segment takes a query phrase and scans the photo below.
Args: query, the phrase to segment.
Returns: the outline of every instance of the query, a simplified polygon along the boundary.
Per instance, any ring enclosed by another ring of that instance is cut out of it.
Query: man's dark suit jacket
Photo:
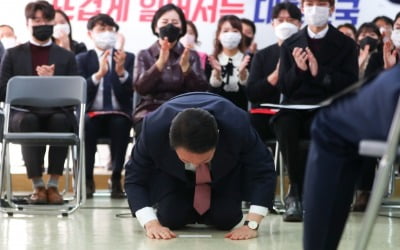
[[[172,119],[181,111],[187,108],[201,108],[210,112],[216,119],[219,131],[219,141],[213,158],[211,162],[212,188],[213,197],[223,196],[235,200],[248,200],[252,204],[267,207],[271,205],[274,195],[276,177],[272,157],[251,125],[247,113],[225,99],[214,94],[198,92],[193,92],[174,97],[144,118],[142,132],[137,143],[134,148],[130,160],[126,166],[125,187],[129,203],[133,213],[142,208],[151,206],[168,194],[195,185],[186,178],[184,163],[180,161],[175,151],[170,147],[169,138],[169,130]]]
[[[315,104],[325,99],[357,81],[358,77],[358,50],[354,41],[337,30],[334,26],[329,25],[329,29],[325,37],[320,39],[320,45],[319,52],[314,54],[318,63],[318,74],[314,78],[308,70],[304,72],[299,69],[296,64],[292,52],[295,47],[305,48],[309,47],[308,41],[307,26],[283,42],[281,49],[280,62],[278,87],[284,95],[284,103],[291,104]]]
[[[124,66],[129,75],[127,79],[124,83],[121,83],[117,74],[115,71],[115,62],[113,58],[112,63],[111,70],[112,76],[111,74],[112,87],[116,98],[120,106],[122,111],[130,116],[132,112],[132,98],[133,94],[132,81],[132,75],[135,57],[134,54],[126,52],[126,58]],[[87,82],[87,110],[91,110],[91,106],[92,106],[96,96],[100,84],[94,84],[92,80],[92,75],[98,71],[99,67],[99,59],[97,55],[95,50],[90,50],[90,51],[83,53],[78,54],[76,57],[78,68],[79,74],[85,78]],[[113,49],[113,54],[115,51]]]
[[[8,80],[13,76],[34,75],[32,68],[32,60],[30,48],[30,43],[28,42],[7,50],[1,63],[0,72],[0,101],[4,101],[5,97]],[[74,55],[73,53],[52,43],[50,50],[49,59],[48,65],[55,64],[55,70],[54,75],[78,75],[77,67]]]

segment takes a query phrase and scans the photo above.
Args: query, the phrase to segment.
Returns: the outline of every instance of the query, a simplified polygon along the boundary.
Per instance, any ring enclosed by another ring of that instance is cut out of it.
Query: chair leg
[[[378,212],[380,208],[381,203],[387,189],[387,184],[390,178],[392,168],[390,163],[387,160],[385,155],[381,160],[379,166],[376,176],[374,186],[372,192],[363,220],[361,227],[361,231],[359,236],[359,240],[356,241],[356,245],[355,250],[363,250],[367,247]]]

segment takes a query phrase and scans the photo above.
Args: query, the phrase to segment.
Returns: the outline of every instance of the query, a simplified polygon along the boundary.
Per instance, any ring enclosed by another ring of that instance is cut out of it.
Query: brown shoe
[[[352,207],[352,211],[357,212],[364,212],[366,209],[369,199],[370,195],[370,191],[367,191],[359,190],[357,191],[356,192],[356,196],[355,201]]]
[[[30,204],[46,204],[48,200],[47,199],[47,195],[45,187],[37,187],[39,188],[35,188],[33,194],[29,197],[28,202]]]
[[[48,203],[51,204],[63,204],[64,202],[63,198],[59,193],[57,188],[55,187],[49,187],[47,190],[47,195]]]

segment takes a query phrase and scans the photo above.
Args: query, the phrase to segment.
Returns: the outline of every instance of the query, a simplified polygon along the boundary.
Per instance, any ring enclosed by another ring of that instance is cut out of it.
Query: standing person
[[[316,115],[311,128],[311,145],[308,158],[304,190],[304,250],[333,250],[337,248],[344,229],[353,195],[355,184],[364,166],[360,164],[362,157],[358,152],[359,144],[361,140],[369,139],[386,141],[400,94],[399,76],[400,72],[400,65],[396,65],[391,69],[383,72],[372,81],[359,90],[356,94],[351,94],[338,99],[329,106],[323,109]]]
[[[146,116],[143,122],[142,131],[129,162],[126,166],[126,176],[125,185],[130,208],[146,231],[147,237],[155,239],[169,239],[177,236],[171,231],[196,222],[214,226],[221,230],[229,230],[241,221],[243,216],[241,208],[242,200],[251,201],[251,206],[243,226],[234,229],[224,237],[236,240],[242,240],[257,237],[257,229],[262,219],[267,213],[267,207],[272,206],[276,177],[271,154],[265,148],[257,133],[252,127],[248,118],[248,114],[225,99],[212,93],[201,93],[197,92],[180,95],[161,105],[157,110]],[[157,203],[157,214],[151,207]]]
[[[98,14],[89,19],[87,25],[88,33],[95,46],[95,49],[77,55],[78,68],[79,72],[87,81],[87,111],[85,121],[85,137],[87,197],[92,197],[95,190],[95,186],[93,174],[97,144],[97,139],[105,136],[111,139],[111,147],[112,175],[109,181],[111,194],[111,198],[121,198],[125,197],[122,187],[121,180],[121,174],[123,167],[127,146],[129,142],[129,134],[132,127],[131,115],[132,111],[132,75],[134,64],[134,54],[123,51],[114,49],[117,39],[117,34],[119,27],[112,17],[106,14]]]
[[[70,21],[68,17],[62,10],[58,9],[59,10],[56,10],[54,30],[53,33],[53,37],[56,44],[76,54],[82,53],[87,51],[86,45],[82,42],[80,43],[72,39],[72,27],[70,23]]]
[[[302,15],[300,9],[292,3],[286,2],[284,3],[280,3],[274,6],[272,13],[273,18],[272,23],[276,37],[278,38],[278,42],[259,51],[253,56],[250,73],[246,90],[247,95],[252,104],[252,108],[250,111],[252,124],[256,129],[263,140],[265,141],[276,138],[270,123],[270,121],[275,111],[260,106],[261,103],[279,103],[280,99],[280,92],[277,86],[278,81],[279,65],[280,47],[285,40],[300,30]]]
[[[185,48],[178,40],[186,34],[187,25],[183,10],[172,4],[167,4],[157,10],[152,20],[151,26],[153,33],[159,38],[152,46],[145,50],[140,51],[137,57],[135,67],[135,80],[133,85],[135,90],[141,97],[139,102],[133,115],[135,135],[137,137],[140,133],[142,120],[148,113],[153,111],[166,101],[175,96],[186,92],[199,91],[206,91],[208,88],[208,84],[197,53],[189,48]]]
[[[281,49],[278,86],[284,97],[283,104],[316,104],[350,85],[358,79],[357,47],[355,42],[328,23],[328,19],[334,11],[335,5],[335,0],[301,0],[301,8],[307,26],[300,31],[283,42]],[[273,124],[285,165],[289,171],[290,189],[285,200],[286,211],[283,217],[284,221],[302,221],[303,216],[302,205],[302,191],[307,153],[305,149],[300,149],[300,140],[309,138],[309,130],[315,111],[308,110],[281,109],[274,118]]]
[[[245,54],[245,48],[242,30],[242,22],[237,16],[231,15],[221,16],[219,20],[215,38],[213,55],[209,57],[209,63],[211,67],[210,79],[211,91],[224,97],[231,101],[239,107],[247,111],[248,102],[245,91],[245,87],[247,83],[248,74],[248,70],[247,68],[250,60],[250,56]]]
[[[35,1],[27,4],[25,8],[25,14],[27,26],[30,36],[29,42],[17,46],[8,50],[5,55],[0,68],[0,100],[4,102],[6,93],[7,85],[9,79],[14,76],[27,75],[47,76],[60,75],[77,75],[77,68],[75,59],[73,54],[52,42],[51,37],[53,30],[55,11],[52,5],[45,1]],[[63,173],[64,165],[67,154],[67,147],[61,146],[50,146],[48,154],[48,168],[49,180],[46,187],[42,177],[44,162],[44,157],[46,150],[46,146],[27,146],[21,145],[22,153],[27,169],[28,178],[32,180],[34,189],[33,194],[29,197],[28,202],[32,204],[41,204],[45,203],[56,204],[63,204],[63,199],[58,190],[58,182]],[[10,121],[10,129],[14,132],[71,132],[76,124],[76,120],[71,120],[70,117],[74,117],[73,111],[62,108],[44,108],[22,107],[17,110],[12,110]]]

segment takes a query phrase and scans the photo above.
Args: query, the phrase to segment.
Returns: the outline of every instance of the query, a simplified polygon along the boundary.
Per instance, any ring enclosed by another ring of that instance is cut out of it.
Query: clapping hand
[[[55,65],[53,64],[51,65],[44,65],[38,66],[36,67],[36,71],[39,77],[40,76],[53,76],[54,74],[55,69]]]

